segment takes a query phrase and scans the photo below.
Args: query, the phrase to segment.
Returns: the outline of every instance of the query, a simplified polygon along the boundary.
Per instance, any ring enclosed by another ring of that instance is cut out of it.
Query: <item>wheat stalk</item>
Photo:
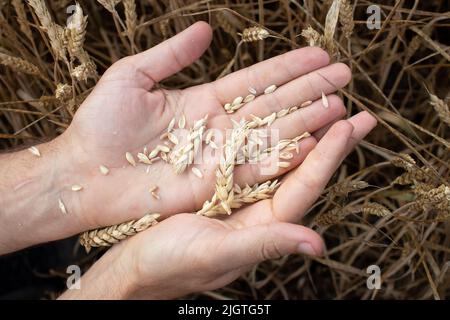
[[[134,220],[116,225],[100,229],[84,232],[79,239],[80,244],[89,252],[92,247],[106,247],[111,246],[153,226],[157,224],[157,219],[161,216],[158,214],[147,214],[139,220]]]
[[[4,65],[12,69],[12,70],[31,75],[38,76],[40,75],[40,71],[38,67],[31,63],[27,61],[20,58],[14,57],[0,52],[0,64]]]

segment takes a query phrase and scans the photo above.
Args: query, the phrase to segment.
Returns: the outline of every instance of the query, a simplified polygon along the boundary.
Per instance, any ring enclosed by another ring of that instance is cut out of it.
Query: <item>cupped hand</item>
[[[366,112],[362,112],[347,120],[338,121],[327,130],[320,131],[313,137],[319,141],[300,166],[288,174],[283,180],[273,199],[261,201],[239,210],[222,220],[212,219],[197,215],[187,214],[175,215],[114,247],[99,260],[84,277],[85,288],[78,292],[68,292],[61,298],[127,298],[166,299],[180,297],[189,293],[217,289],[231,282],[255,264],[268,259],[274,259],[289,254],[297,253],[311,255],[320,255],[323,249],[323,243],[320,236],[313,230],[297,224],[320,195],[331,177],[343,159],[354,147],[376,124],[376,120]],[[113,283],[105,284],[106,279],[114,279]],[[112,275],[108,275],[110,270],[114,270]]]
[[[276,121],[271,127],[280,132],[280,139],[292,138],[307,131],[313,133],[330,125],[345,114],[343,102],[331,93],[347,84],[351,77],[349,69],[343,64],[329,64],[329,58],[326,52],[318,48],[305,48],[292,51],[236,72],[216,81],[182,90],[166,90],[157,88],[157,83],[194,62],[206,50],[211,40],[211,29],[207,23],[198,22],[176,36],[145,52],[122,59],[109,68],[92,92],[77,112],[71,125],[59,139],[70,164],[73,183],[83,185],[82,192],[68,194],[70,201],[65,200],[69,211],[80,218],[85,229],[95,228],[119,223],[142,216],[149,212],[160,212],[164,218],[178,212],[193,212],[201,208],[203,202],[211,197],[214,192],[215,173],[217,162],[207,160],[196,166],[202,171],[204,178],[200,180],[189,170],[180,175],[175,174],[171,166],[163,161],[152,163],[147,174],[145,165],[130,166],[125,157],[125,152],[138,153],[146,147],[151,150],[161,143],[160,137],[166,130],[170,121],[185,115],[188,127],[208,114],[208,128],[223,130],[232,127],[231,119],[249,118],[251,114],[261,117],[267,116],[276,111],[312,100],[313,104]],[[299,165],[316,145],[316,139],[312,137],[300,141],[300,153],[295,155],[289,168],[281,169],[270,176],[261,174],[257,164],[247,164],[235,168],[235,183],[251,185],[271,179],[286,172]],[[232,115],[225,113],[223,105],[239,96],[246,96],[250,86],[260,94],[269,86],[274,84],[279,87],[274,93],[259,96]],[[151,186],[158,186],[159,200],[154,199],[148,191]],[[322,92],[328,95],[329,107],[324,108],[320,99]],[[103,176],[98,169],[101,164],[111,169],[107,176]]]

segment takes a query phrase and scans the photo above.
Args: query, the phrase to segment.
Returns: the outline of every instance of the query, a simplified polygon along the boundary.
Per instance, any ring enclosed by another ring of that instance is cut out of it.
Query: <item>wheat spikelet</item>
[[[273,195],[280,185],[280,183],[276,180],[272,182],[268,181],[262,184],[256,184],[251,187],[247,185],[242,189],[237,185],[234,186],[234,195],[233,200],[229,203],[230,209],[237,209],[247,204],[251,204],[261,200],[269,199],[273,197]],[[205,202],[201,210],[200,209],[196,214],[211,217],[221,214],[228,214],[227,212],[218,200],[217,195],[218,194],[214,194],[211,200]]]
[[[324,227],[334,225],[338,223],[342,220],[343,220],[345,216],[343,211],[341,207],[336,207],[330,211],[320,214],[315,217],[314,222],[318,225]]]
[[[224,155],[221,156],[219,166],[216,172],[216,184],[215,188],[217,197],[225,211],[229,214],[231,214],[230,204],[233,200],[234,195],[233,184],[234,186],[233,173],[238,153],[247,135],[246,121],[241,121],[241,123],[234,123],[234,127],[231,133],[230,139],[226,142],[224,150]]]
[[[324,46],[324,40],[322,35],[310,26],[308,26],[308,28],[302,30],[301,36],[303,36],[310,46],[317,46],[323,48]]]
[[[116,5],[122,1],[123,0],[97,0],[102,6],[112,13],[116,11],[115,9]]]
[[[393,182],[395,184],[405,185],[412,184],[416,184],[419,182],[425,182],[430,180],[430,176],[431,170],[430,168],[420,168],[422,169],[417,169],[406,172],[400,176],[396,178]]]
[[[90,78],[93,78],[97,76],[96,66],[91,60],[87,62],[85,62],[76,67],[72,70],[71,75],[75,80],[80,81],[87,81],[89,77]]]
[[[40,71],[39,71],[38,67],[27,61],[20,58],[14,57],[0,52],[0,64],[4,65],[12,69],[12,70],[31,75],[38,76],[40,75]]]
[[[86,232],[81,235],[79,241],[88,253],[92,247],[106,247],[111,246],[132,236],[158,223],[157,220],[160,216],[159,214],[147,214],[139,220],[134,220],[124,223],[104,228]]]
[[[255,27],[250,27],[243,30],[242,34],[240,34],[243,42],[255,42],[257,41],[266,39],[270,34],[267,30],[263,28],[258,26],[253,26]]]
[[[74,12],[71,17],[71,18],[66,27],[65,32],[67,42],[67,46],[68,52],[71,57],[79,57],[85,54],[83,49],[85,38],[87,22],[87,16],[83,16],[83,11],[80,5],[76,3]]]
[[[362,213],[366,214],[373,215],[380,217],[384,217],[389,215],[392,213],[387,208],[382,205],[378,203],[369,202],[369,203],[363,205],[361,209]]]
[[[437,96],[430,93],[430,104],[433,106],[442,122],[443,122],[450,126],[450,110],[448,104],[447,104],[442,100],[437,97]]]
[[[346,196],[350,193],[354,191],[361,190],[366,188],[370,185],[368,183],[364,181],[352,180],[344,180],[344,181],[337,184],[332,187],[329,192],[331,196]]]
[[[133,40],[137,24],[137,19],[138,21],[136,10],[136,5],[135,0],[123,0],[123,3],[125,10],[126,25],[129,38]]]
[[[23,0],[12,0],[12,4],[17,14],[17,18],[19,25],[20,29],[27,37],[30,41],[32,38],[32,34],[28,21],[23,2]]]
[[[349,38],[352,35],[354,27],[353,12],[353,7],[350,3],[349,0],[341,0],[339,14],[339,21],[342,27],[343,33],[344,33],[345,37]]]
[[[391,158],[391,163],[395,166],[401,168],[402,168],[407,171],[411,171],[415,169],[415,165],[416,163],[414,159],[408,154],[400,153],[402,154],[400,154],[392,159]]]
[[[64,33],[64,29],[60,26],[54,23],[48,10],[43,0],[28,0],[29,5],[33,8],[39,20],[41,25],[46,32],[49,38],[51,47],[54,54],[57,60],[64,60],[65,58]]]
[[[73,91],[71,86],[67,84],[58,83],[55,92],[55,98],[61,101],[67,100],[68,99],[72,97]]]

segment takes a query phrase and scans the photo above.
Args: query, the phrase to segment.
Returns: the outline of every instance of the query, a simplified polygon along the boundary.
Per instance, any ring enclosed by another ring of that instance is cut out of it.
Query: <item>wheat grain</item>
[[[151,160],[149,158],[146,154],[142,153],[138,153],[137,156],[139,162],[150,165],[151,164],[152,164]]]
[[[40,150],[35,146],[31,146],[33,147],[28,148],[28,151],[32,154],[37,157],[40,157],[41,155]]]
[[[303,102],[300,106],[300,108],[302,108],[312,105],[313,102],[310,100],[308,101]]]
[[[278,162],[277,165],[279,168],[287,168],[291,165],[290,164],[289,162],[284,162],[284,161],[282,162]]]
[[[63,214],[68,214],[68,213],[64,204],[61,198],[59,198],[58,201],[58,206],[60,210]]]
[[[255,88],[251,87],[248,88],[249,93],[256,96],[257,94],[257,90]]]
[[[191,169],[194,175],[201,179],[203,178],[203,175],[201,171],[196,167],[192,167],[192,169]]]
[[[160,216],[160,214],[147,214],[139,220],[134,220],[124,223],[100,229],[89,231],[82,234],[79,239],[80,244],[85,248],[86,252],[90,252],[93,247],[108,247],[128,238],[157,224],[157,220]]]
[[[75,192],[80,191],[84,188],[80,185],[76,184],[72,186],[71,189],[71,190]]]
[[[178,122],[178,126],[180,129],[184,129],[186,126],[186,118],[184,114],[180,117],[180,118]]]
[[[322,93],[322,104],[324,108],[329,108],[329,102],[327,97],[324,93],[323,91]]]
[[[14,57],[11,56],[0,52],[0,64],[4,65],[10,68],[15,71],[27,74],[36,76],[40,75],[40,72],[38,67],[37,67],[33,64],[27,61],[20,58]]]
[[[271,85],[264,90],[264,94],[269,94],[274,92],[277,88],[277,86],[275,85]]]
[[[240,34],[243,42],[253,42],[266,39],[270,34],[268,31],[263,28],[258,26],[253,26],[255,27],[250,27],[243,30],[242,34]]]
[[[129,163],[130,164],[133,166],[136,166],[136,162],[133,155],[129,152],[126,152],[125,157],[126,159]]]
[[[177,137],[175,137],[177,136],[169,132],[168,134],[167,132],[167,137],[171,143],[172,142],[174,145],[178,145],[179,143],[179,141]]]
[[[108,176],[109,170],[106,166],[102,165],[100,165],[99,168],[99,170],[101,174],[106,176],[107,174]]]
[[[174,119],[173,117],[169,123],[167,130],[167,132],[172,132],[174,128],[176,121],[175,116]]]

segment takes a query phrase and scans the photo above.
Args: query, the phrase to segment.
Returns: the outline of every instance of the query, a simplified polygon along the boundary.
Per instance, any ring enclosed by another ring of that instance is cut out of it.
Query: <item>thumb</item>
[[[275,222],[267,224],[254,226],[234,231],[226,238],[222,246],[223,252],[222,261],[229,261],[231,266],[236,268],[258,263],[270,259],[276,259],[289,254],[297,253],[311,255],[321,255],[323,248],[323,240],[316,232],[306,227],[288,223]]]
[[[209,46],[212,38],[212,31],[210,26],[205,22],[199,21],[173,37],[143,52],[130,57],[128,62],[136,69],[143,72],[147,77],[151,79],[150,83],[145,82],[146,89],[150,89],[154,84],[178,72],[191,64],[202,55]]]

